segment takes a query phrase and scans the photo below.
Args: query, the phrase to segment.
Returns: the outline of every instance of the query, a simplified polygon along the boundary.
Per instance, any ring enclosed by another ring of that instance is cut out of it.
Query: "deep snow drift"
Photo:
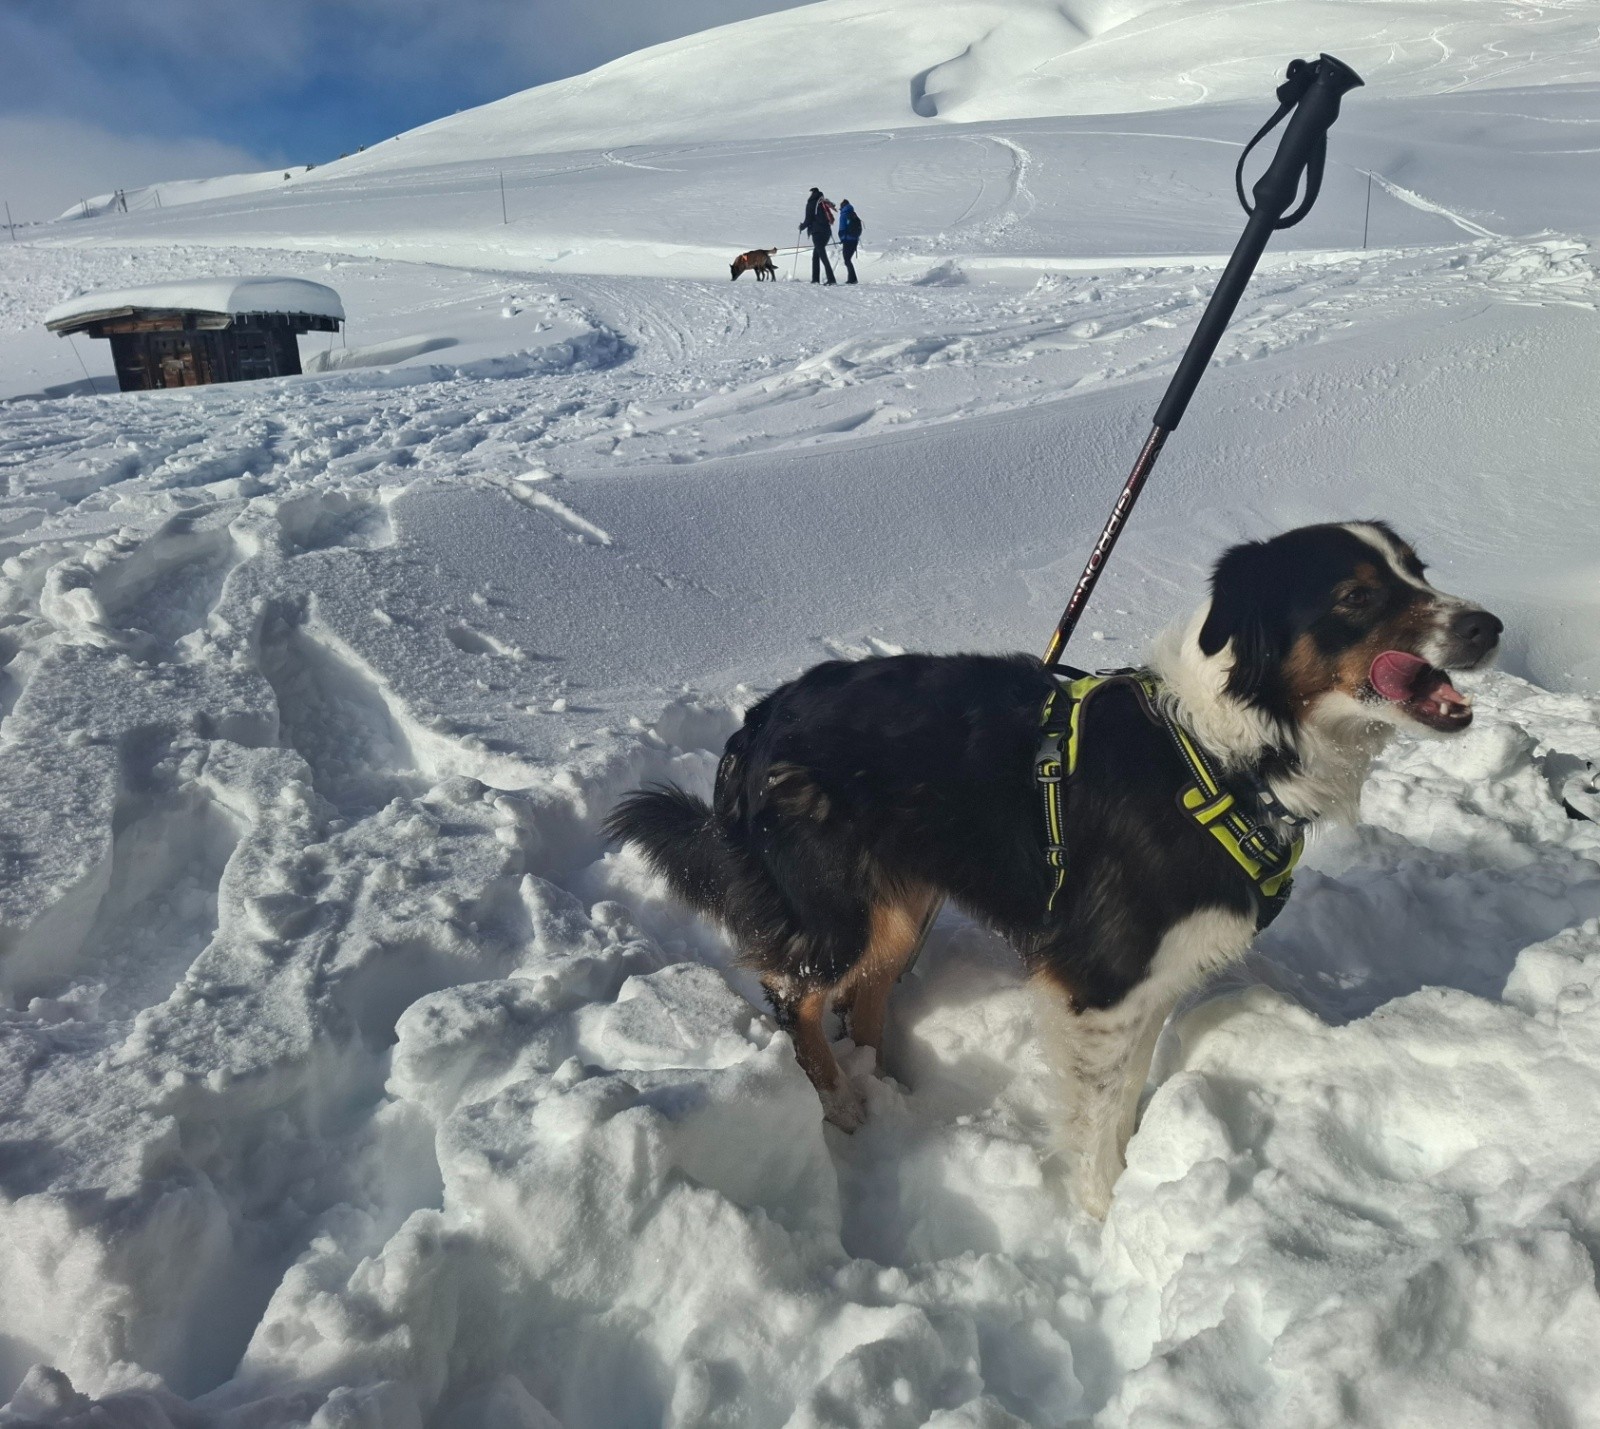
[[[1415,538],[1442,586],[1479,597],[1509,621],[1504,671],[1475,681],[1479,722],[1463,739],[1397,744],[1366,791],[1362,826],[1317,841],[1293,902],[1245,967],[1175,1019],[1159,1050],[1145,1115],[1104,1227],[1073,1206],[1050,1148],[1048,1085],[1027,988],[993,938],[949,915],[891,1006],[890,1080],[858,1072],[873,1118],[854,1138],[835,1133],[726,947],[597,833],[615,795],[644,778],[708,785],[722,741],[756,693],[826,654],[1037,646],[1051,624],[1232,241],[1231,162],[1263,105],[796,140],[558,155],[506,169],[512,222],[502,225],[491,155],[70,224],[0,255],[0,784],[0,1424],[614,1429],[618,1426],[1551,1425],[1599,1418],[1600,827],[1566,808],[1600,810],[1600,575],[1592,375],[1600,364],[1592,84],[1428,98],[1351,97],[1319,213],[1273,248],[1137,515],[1073,654],[1113,666],[1194,601],[1224,544],[1307,520],[1382,514]],[[348,339],[306,338],[304,378],[163,393],[104,395],[105,346],[44,334],[44,312],[76,291],[271,271],[333,287],[349,316]],[[727,282],[726,257],[789,226],[817,174],[867,218],[862,288]],[[1358,247],[1366,167],[1376,168],[1371,250]],[[731,232],[676,232],[686,204]]]

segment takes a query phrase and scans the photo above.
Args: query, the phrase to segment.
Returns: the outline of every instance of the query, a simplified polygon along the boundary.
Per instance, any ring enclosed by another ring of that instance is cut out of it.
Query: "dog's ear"
[[[1211,605],[1199,635],[1200,650],[1208,657],[1218,654],[1231,640],[1234,662],[1228,678],[1228,693],[1248,701],[1259,702],[1278,660],[1277,606],[1280,583],[1275,577],[1273,557],[1264,543],[1254,542],[1237,545],[1224,554],[1213,572]]]

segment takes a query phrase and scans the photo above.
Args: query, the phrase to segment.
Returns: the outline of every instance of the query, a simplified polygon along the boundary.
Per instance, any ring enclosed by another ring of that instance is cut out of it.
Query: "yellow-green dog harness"
[[[1112,683],[1133,683],[1155,719],[1166,729],[1191,778],[1179,794],[1179,806],[1212,837],[1250,880],[1257,896],[1257,930],[1269,925],[1286,904],[1292,888],[1292,873],[1304,850],[1303,821],[1283,813],[1261,780],[1247,804],[1228,786],[1205,751],[1161,706],[1158,682],[1146,670],[1084,675],[1060,681],[1044,703],[1035,771],[1044,809],[1046,859],[1055,875],[1047,907],[1053,908],[1068,873],[1065,831],[1067,785],[1080,765],[1082,717],[1088,699],[1098,690]],[[1270,808],[1294,831],[1286,837],[1273,825],[1272,816],[1254,815],[1249,806]]]

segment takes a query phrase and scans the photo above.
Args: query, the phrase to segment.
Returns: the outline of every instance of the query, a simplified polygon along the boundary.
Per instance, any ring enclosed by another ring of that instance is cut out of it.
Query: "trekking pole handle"
[[[1325,53],[1317,61],[1292,60],[1285,81],[1278,89],[1279,109],[1245,149],[1245,156],[1292,108],[1293,112],[1273,160],[1253,188],[1254,208],[1246,207],[1248,222],[1155,414],[1155,426],[1169,432],[1177,427],[1274,230],[1299,222],[1309,211],[1319,192],[1325,158],[1327,132],[1338,117],[1342,95],[1365,83],[1348,65]],[[1287,221],[1284,217],[1305,175],[1307,193],[1300,207]],[[1243,200],[1242,156],[1237,185]]]

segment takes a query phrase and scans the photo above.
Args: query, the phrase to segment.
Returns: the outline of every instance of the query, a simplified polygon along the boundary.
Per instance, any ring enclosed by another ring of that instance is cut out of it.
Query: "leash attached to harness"
[[[1153,719],[1167,731],[1191,779],[1178,793],[1179,808],[1212,837],[1252,883],[1257,905],[1257,931],[1266,928],[1286,906],[1292,887],[1292,873],[1304,850],[1303,821],[1286,812],[1261,779],[1249,780],[1245,799],[1219,773],[1209,755],[1161,705],[1157,681],[1145,671],[1073,675],[1059,682],[1043,705],[1035,771],[1043,808],[1046,860],[1054,875],[1047,906],[1051,910],[1065,885],[1068,869],[1066,838],[1067,790],[1081,759],[1083,710],[1092,694],[1119,682],[1133,686]],[[1285,824],[1293,832],[1284,835],[1276,825]]]

